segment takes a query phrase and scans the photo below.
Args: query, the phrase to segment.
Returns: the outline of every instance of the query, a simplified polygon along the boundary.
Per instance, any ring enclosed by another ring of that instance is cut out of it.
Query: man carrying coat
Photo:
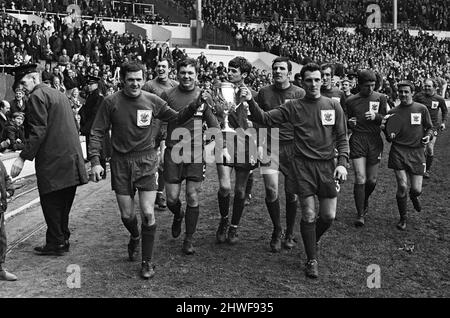
[[[27,64],[15,67],[15,86],[20,84],[29,96],[26,109],[27,129],[28,140],[26,140],[25,147],[15,161],[11,169],[11,174],[13,178],[19,175],[22,170],[25,160],[35,160],[36,175],[41,205],[47,225],[46,244],[35,248],[35,252],[40,255],[55,255],[60,256],[69,251],[69,240],[70,232],[68,227],[70,210],[74,199],[77,186],[87,183],[88,180],[75,121],[71,107],[68,99],[64,94],[41,83],[39,74],[36,69],[36,64]]]

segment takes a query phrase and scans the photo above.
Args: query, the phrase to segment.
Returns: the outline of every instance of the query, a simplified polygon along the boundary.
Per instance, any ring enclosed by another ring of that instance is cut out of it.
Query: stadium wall
[[[134,25],[145,31],[146,31],[146,35],[151,39],[159,42],[162,41],[167,41],[171,40],[172,36],[172,32],[163,27],[159,25],[154,25],[138,23],[128,23]]]
[[[21,22],[24,20],[29,24],[31,25],[31,24],[34,20],[36,24],[39,25],[44,21],[44,19],[36,15],[30,14],[22,14],[8,13],[8,15],[12,16],[17,19]]]
[[[11,75],[6,73],[0,73],[0,99],[9,101],[13,99],[15,95],[12,89],[12,87],[14,80],[14,76]]]

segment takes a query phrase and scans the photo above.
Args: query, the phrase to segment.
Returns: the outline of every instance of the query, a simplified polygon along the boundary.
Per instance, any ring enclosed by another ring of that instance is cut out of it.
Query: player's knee
[[[265,189],[266,195],[266,200],[270,202],[271,202],[275,201],[278,197],[278,191],[275,189],[270,187]]]
[[[287,204],[288,203],[293,203],[298,201],[297,196],[297,195],[292,193],[286,192],[285,195]]]
[[[400,185],[397,187],[397,191],[396,196],[399,197],[405,197],[407,194],[407,186],[405,185]]]
[[[310,208],[303,208],[302,211],[302,219],[304,222],[311,223],[315,221],[316,217],[314,209]]]
[[[368,178],[366,181],[366,185],[375,186],[377,182],[377,178],[375,177],[370,177],[372,178]]]
[[[235,198],[241,199],[241,200],[245,199],[245,194],[246,196],[245,189],[244,187],[237,187],[236,185],[234,193]]]
[[[219,188],[219,193],[224,197],[228,196],[231,192],[231,186],[229,185],[221,185]]]
[[[168,208],[172,210],[171,207],[175,208],[178,204],[179,199],[174,197],[172,197],[168,195],[167,196],[166,201],[167,199],[167,204]]]
[[[126,223],[130,222],[134,220],[136,216],[135,213],[131,213],[132,212],[128,213],[121,213],[121,218],[124,223]]]
[[[365,184],[366,182],[366,176],[361,174],[356,174],[355,179],[355,183],[358,184]]]
[[[198,206],[198,196],[197,192],[190,192],[192,193],[187,193],[186,200],[187,205],[192,206]]]
[[[142,221],[142,225],[149,226],[155,224],[155,218],[154,213],[151,213],[147,211],[143,213]]]

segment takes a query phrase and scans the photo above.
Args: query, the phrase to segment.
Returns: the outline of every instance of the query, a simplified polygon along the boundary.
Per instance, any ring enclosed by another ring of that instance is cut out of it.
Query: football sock
[[[354,188],[353,191],[355,204],[358,216],[362,216],[364,212],[363,213],[364,209],[365,196],[366,192],[365,191],[365,184],[354,184]]]
[[[122,222],[126,228],[133,238],[138,238],[140,235],[138,225],[138,221],[136,216],[135,214],[133,218],[125,218],[123,217],[121,218]]]
[[[220,190],[217,195],[218,196],[219,210],[221,217],[223,218],[227,217],[229,212],[230,198],[230,194],[229,194],[226,196],[222,196],[220,192]]]
[[[185,217],[186,235],[192,236],[195,233],[199,215],[199,206],[193,207],[187,206],[186,211]]]
[[[433,162],[434,156],[428,155],[426,157],[426,169],[428,172],[431,168]]]
[[[295,223],[297,210],[298,202],[297,200],[289,202],[286,202],[286,235],[292,235],[294,232]]]
[[[406,219],[407,207],[407,197],[406,195],[403,197],[396,196],[397,203],[398,209],[400,216],[401,219]]]
[[[325,220],[323,218],[319,217],[316,221],[316,242],[318,242],[322,236],[331,226],[333,222],[333,219],[329,219]]]
[[[163,172],[162,170],[158,169],[158,178],[157,183],[158,181],[158,187],[157,191],[162,193],[163,192],[165,187],[165,183],[164,179]]]
[[[310,223],[306,222],[302,219],[300,223],[300,228],[303,242],[308,261],[309,260],[317,259],[316,242],[316,222],[312,222]]]
[[[141,227],[142,231],[142,261],[150,261],[152,258],[154,244],[155,238],[156,226],[157,228],[156,222],[154,225],[148,226],[144,224],[143,223]]]
[[[245,199],[239,199],[235,193],[233,204],[233,211],[232,215],[231,224],[236,226],[239,225],[240,220],[242,216],[244,207],[245,205]]]
[[[167,205],[169,209],[174,215],[177,219],[179,219],[181,215],[181,202],[180,200],[176,200],[178,201],[174,204],[170,204],[172,203],[167,204]]]
[[[283,232],[282,231],[280,220],[280,208],[279,199],[277,198],[276,200],[272,202],[268,202],[266,198],[265,202],[271,219],[273,224],[274,230],[275,232],[279,233]]]
[[[373,192],[376,186],[376,181],[375,183],[371,182],[366,182],[365,185],[365,196],[364,209],[366,209],[368,207],[369,199],[370,196]]]
[[[247,196],[248,195],[251,194],[253,185],[254,177],[253,178],[253,173],[250,173],[247,181],[246,188],[245,192]]]

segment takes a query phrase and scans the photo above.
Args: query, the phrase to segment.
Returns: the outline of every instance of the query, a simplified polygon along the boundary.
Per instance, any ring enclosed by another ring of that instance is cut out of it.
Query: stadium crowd
[[[382,13],[382,22],[392,22],[392,0],[321,0],[249,0],[245,1],[227,0],[202,0],[203,16],[206,22],[220,26],[225,24],[230,26],[237,22],[244,22],[259,23],[273,19],[275,22],[292,21],[328,22],[335,27],[342,27],[350,25],[360,25],[365,22],[365,12],[368,5],[375,3],[379,5]],[[398,22],[427,30],[450,30],[449,18],[445,15],[449,8],[448,1],[440,0],[436,1],[422,0],[416,1],[398,0]],[[193,13],[196,0],[176,0],[179,4],[184,6]]]
[[[131,4],[137,1],[126,2],[120,1],[116,1],[113,6],[112,0],[84,0],[78,2],[83,16],[100,17],[106,17],[120,19],[128,19],[134,22],[145,23],[160,23],[164,24],[169,22],[169,18],[161,16],[157,13],[150,14],[144,10],[145,7],[136,6],[134,12]],[[39,15],[45,17],[47,13],[65,13],[69,4],[75,3],[75,1],[63,0],[54,0],[40,1],[36,0],[16,1],[7,0],[1,2],[1,12],[6,9],[30,11],[35,11]]]
[[[248,24],[244,27],[230,26],[230,30],[242,48],[251,47],[280,56],[286,56],[303,65],[311,61],[320,63],[329,62],[337,65],[337,77],[351,76],[360,68],[371,68],[379,71],[383,93],[395,95],[395,83],[401,79],[409,79],[416,83],[416,90],[420,91],[424,78],[437,78],[442,86],[450,80],[449,51],[449,40],[440,40],[424,32],[419,32],[419,36],[412,36],[407,31],[377,30],[371,31],[363,27],[357,27],[354,34],[336,29],[332,18],[327,18],[328,23],[314,24],[302,24],[282,23],[284,16],[291,18],[290,14],[302,18],[320,21],[319,15],[326,11],[344,12],[349,15],[345,19],[351,22],[352,1],[330,1],[322,6],[320,12],[316,9],[320,3],[304,1],[262,1],[258,9],[251,5],[253,0],[238,4],[237,11],[231,1],[208,0],[203,2],[205,20],[214,15],[216,24],[237,19],[241,20],[249,16],[263,16],[270,12],[276,12],[271,22],[264,22],[263,27],[258,29],[251,28]],[[172,66],[186,54],[177,47],[173,50],[165,43],[157,43],[146,37],[129,33],[120,34],[106,30],[100,18],[90,25],[86,22],[77,25],[69,21],[66,16],[49,15],[46,23],[38,26],[34,21],[31,25],[3,16],[0,20],[0,64],[17,65],[45,60],[49,65],[48,75],[45,79],[53,84],[53,73],[57,72],[61,86],[70,91],[74,84],[68,82],[70,70],[82,95],[86,75],[100,76],[105,83],[101,86],[104,95],[109,88],[117,89],[118,81],[117,66],[126,61],[139,60],[147,66],[147,78],[154,78],[154,68],[158,60],[166,57]],[[199,81],[205,82],[224,79],[225,66],[208,62],[204,56],[199,58]],[[4,6],[25,9],[38,5],[43,11],[58,10],[64,12],[67,2],[52,0],[36,4],[32,0],[15,2],[5,1]],[[271,74],[254,68],[246,82],[256,90],[272,82]],[[103,6],[98,4],[102,1],[82,1],[79,6],[96,10],[96,14],[109,14],[110,1],[105,1]],[[418,1],[409,7],[399,0],[400,9],[424,5],[423,12],[432,12],[426,8],[431,4]],[[383,12],[388,12],[387,7],[390,1],[379,1]],[[436,2],[432,8],[446,5],[441,2]],[[176,71],[172,70],[169,76],[176,79]],[[213,12],[211,8],[222,8],[221,12]],[[127,14],[119,9],[115,13]]]
[[[253,29],[247,25],[242,28],[230,24],[230,30],[242,48],[251,47],[280,56],[286,56],[303,65],[310,61],[321,63],[328,62],[337,64],[337,75],[342,77],[362,68],[374,68],[382,75],[384,93],[395,91],[395,82],[405,78],[416,82],[418,91],[424,78],[435,77],[443,84],[450,79],[449,54],[449,40],[440,40],[421,31],[418,36],[412,36],[406,31],[377,30],[371,31],[362,27],[357,27],[354,34],[336,29],[333,18],[327,17],[327,23],[315,24],[302,24],[282,23],[284,18],[295,17],[321,21],[320,16],[324,12],[338,12],[348,15],[344,19],[351,22],[353,9],[361,11],[353,1],[277,1],[265,0],[254,6],[252,0],[237,4],[237,8],[230,0],[207,0],[203,2],[205,22],[213,15],[215,23],[219,25],[224,21],[233,22],[251,16],[264,16],[273,11],[272,22],[265,22],[263,28]],[[67,16],[49,15],[46,23],[41,26],[34,22],[30,25],[4,16],[0,21],[0,63],[17,65],[42,60],[62,66],[61,74],[68,75],[68,70],[72,69],[80,88],[84,87],[83,78],[86,74],[104,77],[108,84],[103,87],[117,86],[116,67],[125,61],[140,60],[147,65],[149,79],[154,76],[153,71],[157,61],[166,57],[172,65],[186,54],[178,48],[171,50],[166,43],[157,43],[148,38],[128,33],[120,34],[107,31],[103,26],[101,19],[90,25],[86,22],[76,25],[66,19]],[[47,11],[56,10],[63,12],[69,2],[52,0],[37,3],[30,1],[4,1],[3,6],[21,9],[38,8]],[[223,78],[223,67],[199,58],[200,70],[199,77],[201,81]],[[432,4],[415,0],[414,5],[406,6],[405,1],[399,1],[400,16],[408,16],[405,12],[422,6],[422,17],[435,9],[447,5],[442,0]],[[247,81],[255,90],[271,82],[270,74],[254,68]],[[82,9],[94,10],[96,14],[110,14],[111,1],[81,1],[80,5]],[[382,12],[388,12],[389,1],[381,0]],[[119,8],[114,13],[128,14]],[[175,79],[176,75],[173,70],[170,77]],[[60,75],[60,82],[64,85],[64,78]],[[363,0],[359,5],[367,5]]]

